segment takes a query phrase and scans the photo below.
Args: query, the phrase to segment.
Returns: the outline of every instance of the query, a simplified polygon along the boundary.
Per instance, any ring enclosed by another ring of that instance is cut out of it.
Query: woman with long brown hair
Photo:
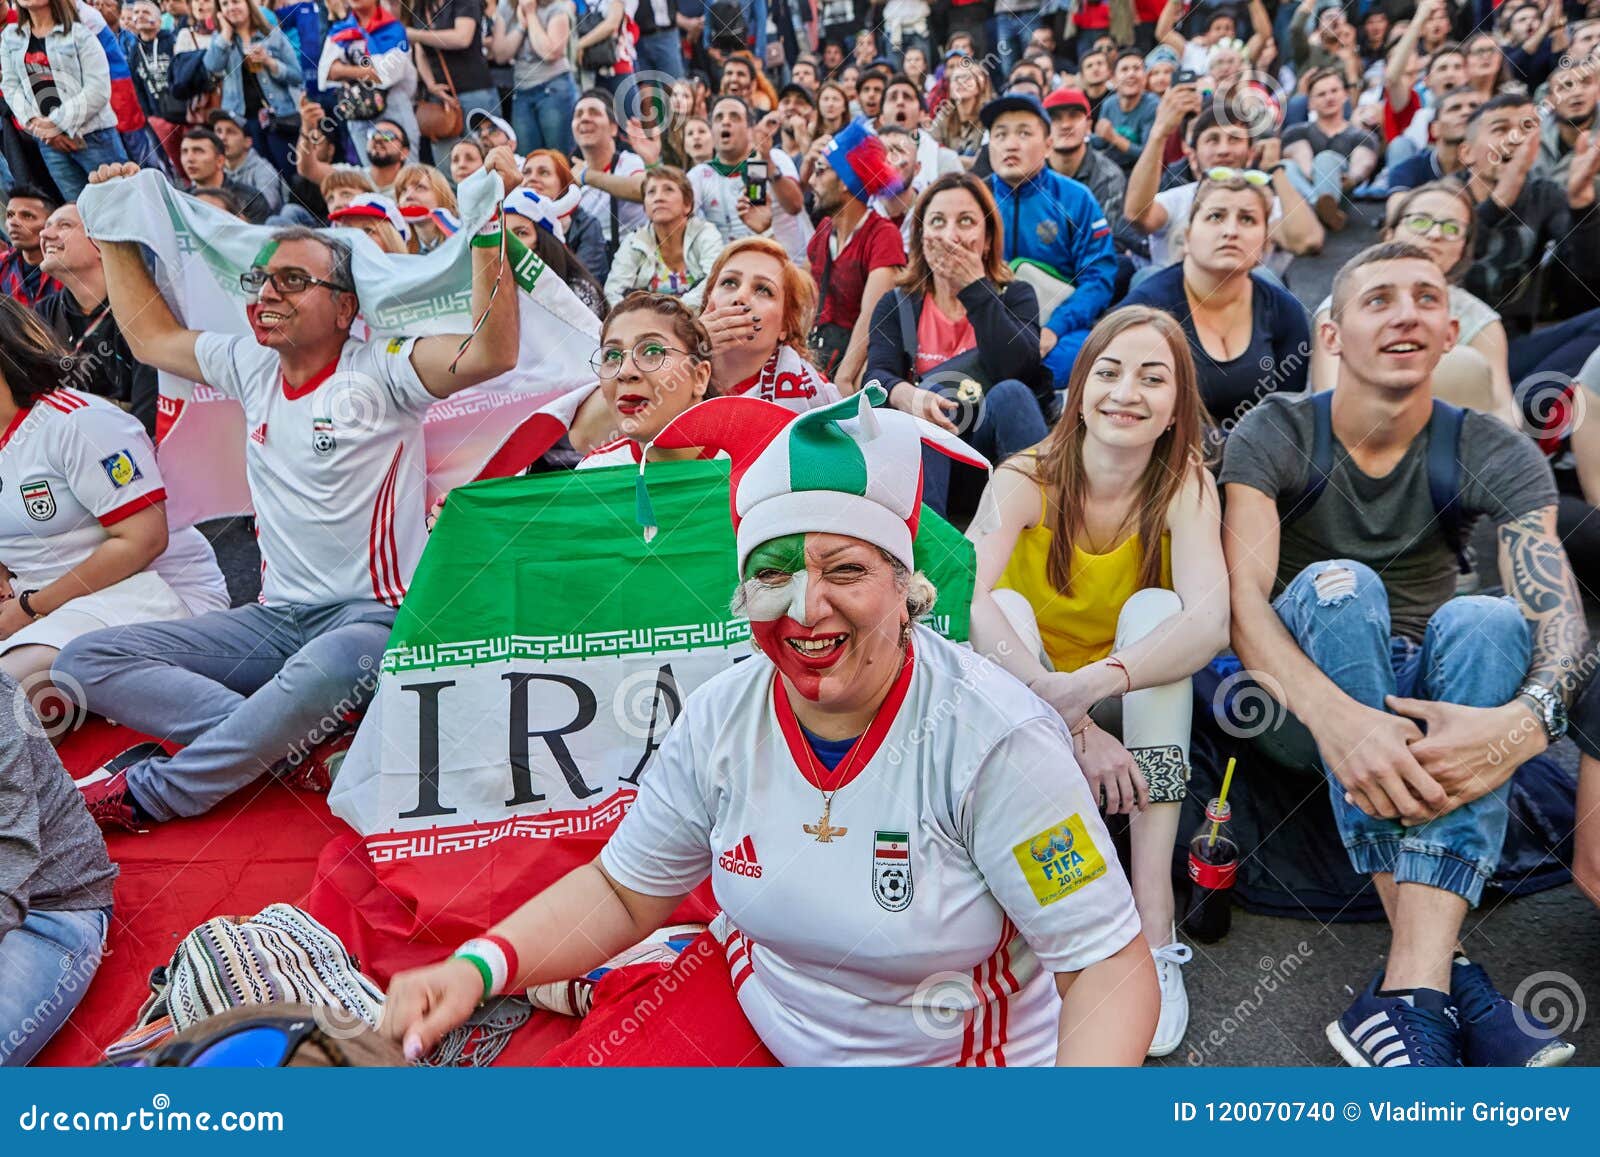
[[[1186,335],[1171,315],[1146,307],[1123,307],[1106,316],[1091,331],[1073,367],[1062,416],[1045,442],[996,469],[968,535],[976,545],[978,571],[971,620],[972,645],[1015,675],[1058,711],[1072,733],[1078,762],[1107,813],[1129,813],[1132,851],[1130,877],[1143,931],[1154,954],[1161,984],[1161,1014],[1150,1055],[1167,1055],[1181,1042],[1189,1014],[1180,968],[1191,952],[1175,938],[1171,862],[1188,771],[1192,676],[1228,643],[1229,599],[1216,486],[1203,461],[1206,416]]]

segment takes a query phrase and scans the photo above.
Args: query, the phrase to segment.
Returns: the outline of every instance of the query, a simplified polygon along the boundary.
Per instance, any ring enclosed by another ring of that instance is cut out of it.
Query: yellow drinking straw
[[[1226,801],[1232,777],[1235,769],[1236,758],[1230,756],[1225,772],[1224,778],[1218,800],[1218,809],[1219,816]],[[1217,837],[1220,824],[1220,818],[1213,820],[1207,846],[1209,848],[1213,846]]]

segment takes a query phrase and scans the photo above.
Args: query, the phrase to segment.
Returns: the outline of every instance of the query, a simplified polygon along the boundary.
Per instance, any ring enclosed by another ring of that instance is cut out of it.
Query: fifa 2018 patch
[[[121,488],[144,477],[135,460],[127,449],[121,449],[99,461],[114,487]]]
[[[20,488],[20,495],[24,503],[26,511],[30,517],[37,521],[48,521],[55,515],[57,507],[54,497],[47,480],[40,479],[23,483]]]
[[[1039,905],[1044,907],[1061,899],[1106,873],[1107,867],[1104,857],[1087,833],[1081,816],[1075,813],[1063,821],[1014,846],[1013,854]]]
[[[388,355],[397,355],[401,353],[404,347],[406,339],[403,337],[395,337],[388,340],[385,348]]]

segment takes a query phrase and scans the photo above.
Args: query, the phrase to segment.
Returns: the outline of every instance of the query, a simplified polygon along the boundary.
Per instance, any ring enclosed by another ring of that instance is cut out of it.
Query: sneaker
[[[1383,995],[1378,990],[1384,974],[1381,970],[1340,1018],[1329,1024],[1325,1030],[1328,1041],[1351,1067],[1461,1067],[1461,1035],[1455,1011],[1448,994],[1419,987],[1405,995]]]
[[[1156,965],[1161,997],[1160,1013],[1154,1036],[1147,1055],[1151,1057],[1164,1057],[1177,1049],[1186,1032],[1189,1019],[1189,1004],[1181,970],[1182,965],[1192,959],[1192,949],[1187,945],[1175,941],[1152,951]]]
[[[1464,1063],[1474,1067],[1553,1067],[1565,1065],[1575,1053],[1575,1047],[1562,1039],[1538,1017],[1516,1004],[1496,989],[1484,969],[1462,957],[1457,957],[1452,967],[1451,998],[1459,1010],[1462,1026]]]
[[[1338,232],[1344,229],[1347,222],[1346,214],[1340,205],[1340,199],[1330,194],[1325,194],[1315,199],[1314,212],[1323,225],[1331,232]]]
[[[104,778],[94,778],[80,787],[80,792],[90,815],[102,831],[121,831],[138,832],[144,830],[130,790],[128,786],[125,771],[120,770]]]

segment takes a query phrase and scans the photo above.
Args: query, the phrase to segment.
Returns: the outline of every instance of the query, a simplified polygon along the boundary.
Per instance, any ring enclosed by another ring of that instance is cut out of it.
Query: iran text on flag
[[[507,248],[520,288],[521,355],[515,371],[435,403],[424,417],[429,505],[461,483],[515,472],[539,456],[563,431],[536,412],[553,398],[594,381],[589,359],[598,346],[600,322],[536,256],[507,236]],[[97,240],[139,241],[153,253],[155,281],[181,323],[192,329],[233,334],[249,333],[239,276],[253,265],[274,230],[246,224],[175,189],[157,173],[147,169],[133,177],[88,187],[78,203],[88,232]],[[471,237],[498,207],[499,182],[491,173],[470,176],[460,187],[461,230],[427,255],[387,255],[356,230],[331,231],[352,248],[354,277],[362,309],[355,336],[419,336],[470,331]],[[157,455],[167,487],[169,524],[180,528],[210,518],[251,513],[245,474],[246,425],[239,405],[208,387],[162,373]]]
[[[459,488],[450,495],[402,605],[379,673],[377,693],[334,783],[329,806],[355,830],[324,853],[311,906],[377,977],[432,958],[493,924],[570,869],[592,859],[631,803],[686,695],[735,661],[768,662],[749,645],[749,624],[728,609],[736,583],[734,538],[729,519],[727,461],[656,463],[646,474],[660,532],[647,544],[635,517],[635,469],[620,467],[497,480]],[[941,520],[925,513],[917,542],[918,561],[941,593],[929,625],[952,637],[965,639],[974,572],[972,545]],[[709,916],[703,905],[678,913],[680,922]]]

